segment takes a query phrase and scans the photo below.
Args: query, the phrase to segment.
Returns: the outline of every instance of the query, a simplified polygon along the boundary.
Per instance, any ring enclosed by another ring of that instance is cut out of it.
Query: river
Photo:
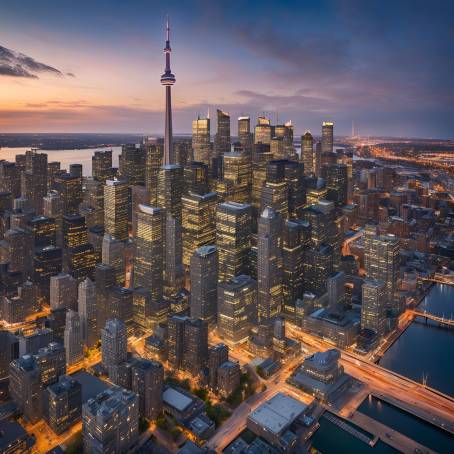
[[[381,360],[380,365],[421,383],[425,379],[427,385],[449,395],[454,396],[454,364],[452,360],[454,353],[454,329],[435,326],[433,324],[414,321],[385,354]],[[418,307],[433,314],[449,318],[454,315],[454,286],[443,284],[435,284]]]

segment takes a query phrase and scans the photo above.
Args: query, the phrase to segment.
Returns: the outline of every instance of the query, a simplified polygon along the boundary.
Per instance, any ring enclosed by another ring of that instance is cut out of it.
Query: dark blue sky
[[[115,131],[162,132],[163,93],[158,81],[163,68],[163,20],[168,12],[172,25],[173,67],[177,80],[174,90],[174,119],[176,132],[190,132],[190,122],[197,114],[218,106],[235,115],[246,113],[253,117],[262,112],[293,122],[298,133],[308,128],[318,132],[320,121],[335,120],[337,133],[350,133],[352,120],[362,135],[388,135],[453,138],[454,116],[454,1],[442,1],[267,1],[231,2],[199,1],[160,2],[136,0],[124,1],[97,1],[1,0],[0,5],[0,46],[57,70],[60,74],[35,66],[26,66],[28,61],[0,55],[0,130],[81,131]]]

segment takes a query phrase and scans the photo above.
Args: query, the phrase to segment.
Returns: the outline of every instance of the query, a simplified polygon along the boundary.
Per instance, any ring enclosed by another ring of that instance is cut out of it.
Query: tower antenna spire
[[[164,50],[165,58],[165,67],[164,74],[160,77],[161,85],[165,86],[166,94],[165,126],[164,149],[163,164],[166,165],[174,163],[173,141],[172,124],[171,92],[171,88],[176,80],[174,74],[171,72],[170,63],[171,48],[170,43],[170,24],[169,17],[167,14],[166,23],[166,42]]]

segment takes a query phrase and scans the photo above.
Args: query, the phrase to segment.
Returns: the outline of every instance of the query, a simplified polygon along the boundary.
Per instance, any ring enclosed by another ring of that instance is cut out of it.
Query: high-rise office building
[[[102,263],[98,263],[95,268],[95,282],[96,304],[96,312],[97,310],[96,320],[97,334],[100,335],[101,330],[105,325],[108,319],[108,306],[110,303],[110,291],[116,284],[116,275],[115,270],[112,266]]]
[[[230,116],[227,112],[217,109],[217,132],[214,139],[214,153],[217,158],[222,157],[226,153],[230,152],[231,148],[230,123]]]
[[[3,347],[0,352],[0,379],[8,378],[9,372],[9,365],[13,360],[18,358],[19,354],[19,341],[17,337],[12,333],[8,331],[4,330],[0,330],[0,344]]]
[[[56,177],[54,185],[54,189],[60,194],[61,208],[63,214],[73,214],[78,213],[80,204],[82,201],[82,178],[77,176],[73,176],[68,173],[66,173]]]
[[[306,250],[304,260],[304,271],[303,275],[304,289],[305,291],[313,293],[317,296],[323,295],[327,290],[327,282],[328,278],[333,272],[333,254],[332,247],[326,244],[321,244],[320,246]]]
[[[334,134],[334,123],[330,122],[323,122],[322,125],[322,133],[321,152],[332,152],[333,150]]]
[[[172,367],[185,370],[195,376],[199,375],[207,364],[208,358],[208,326],[207,322],[200,319],[194,319],[184,316],[172,315],[168,320],[168,360]]]
[[[184,168],[184,179],[183,194],[187,195],[191,193],[199,195],[204,195],[209,192],[208,175],[208,166],[202,162],[190,161]]]
[[[218,328],[223,338],[233,343],[241,343],[247,340],[251,329],[256,320],[257,312],[257,282],[247,275],[240,275],[218,284],[218,311],[217,318]]]
[[[282,268],[281,242],[282,228],[282,219],[280,215],[270,208],[266,208],[261,215],[258,221],[257,269],[258,297],[258,323],[264,325],[270,324],[273,320],[281,311],[283,299]]]
[[[34,356],[34,358],[40,373],[40,380],[43,387],[45,387],[57,382],[60,376],[66,374],[66,358],[65,349],[63,345],[57,342],[52,342],[46,347],[40,348]]]
[[[312,134],[307,130],[301,138],[301,160],[304,166],[304,175],[310,175],[315,173],[314,159],[313,140]]]
[[[113,386],[97,395],[96,397],[88,400],[82,407],[82,411],[83,429],[82,427],[84,452],[97,454],[108,453],[126,453],[137,440],[138,436],[139,408],[139,398],[136,393],[117,386]]]
[[[158,178],[159,170],[162,165],[162,147],[156,143],[151,143],[153,142],[149,141],[144,144],[146,152],[145,165],[145,186],[149,196],[149,201],[145,204],[152,206],[157,206],[158,182]]]
[[[217,193],[210,192],[203,195],[191,193],[187,194],[182,197],[182,233],[183,255],[183,265],[188,266],[195,250],[202,246],[214,244],[216,240],[216,219]]]
[[[82,388],[80,383],[66,374],[60,377],[58,382],[52,385],[48,386],[44,392],[43,403],[43,416],[50,428],[58,435],[64,432],[81,419],[82,401]]]
[[[110,303],[108,306],[107,317],[111,319],[117,319],[122,321],[126,326],[128,335],[132,334],[134,326],[134,322],[133,317],[134,313],[133,306],[133,291],[132,289],[119,286],[115,286],[110,293]]]
[[[143,358],[132,366],[132,385],[131,390],[139,396],[139,414],[150,420],[155,420],[162,411],[163,404],[162,397],[164,381],[164,369],[161,363],[144,359]]]
[[[165,235],[164,224],[165,220],[163,210],[145,205],[139,205],[137,237],[135,239],[134,274],[133,282],[135,287],[141,287],[149,291],[153,302],[157,303],[161,301],[163,294],[163,250]]]
[[[333,164],[322,167],[322,177],[326,180],[327,196],[328,200],[333,201],[338,206],[346,205],[348,201],[348,177],[347,166],[344,164]]]
[[[109,234],[104,234],[102,242],[102,263],[111,266],[115,271],[115,280],[118,285],[123,285],[125,281],[126,264],[125,257],[125,251],[126,247],[124,242],[115,238]]]
[[[342,305],[345,301],[345,291],[346,277],[344,271],[339,271],[330,276],[327,281],[328,306],[333,309],[337,307]]]
[[[183,190],[183,170],[181,166],[175,165],[166,165],[161,168],[158,178],[158,206],[164,210],[165,216],[164,267],[164,295],[169,298],[177,293],[183,286],[184,272],[182,260],[182,203],[181,199]]]
[[[283,148],[282,158],[286,159],[295,160],[297,159],[297,155],[293,144],[294,134],[294,128],[292,122],[288,121],[283,124],[276,125],[274,128],[274,138],[281,139]]]
[[[211,148],[210,125],[210,118],[200,118],[200,115],[197,119],[192,122],[192,141],[193,157],[194,161],[202,162],[211,167]]]
[[[284,222],[282,237],[282,255],[283,295],[283,314],[291,319],[295,316],[295,304],[297,299],[302,297],[303,289],[304,252],[308,248],[310,239],[310,225],[306,221],[298,220],[288,220]]]
[[[104,189],[104,220],[105,232],[117,240],[124,241],[128,239],[128,214],[129,192],[127,182],[123,180],[107,180]]]
[[[35,248],[43,247],[51,245],[56,245],[56,237],[57,225],[55,219],[49,218],[41,215],[39,216],[35,216],[31,218],[28,224],[33,236],[33,243]]]
[[[223,161],[223,178],[217,182],[217,191],[221,200],[226,201],[232,201],[240,203],[249,203],[250,199],[250,194],[252,179],[252,169],[250,156],[243,153],[235,152],[229,152],[224,154]]]
[[[247,204],[242,204],[234,202],[226,202],[219,205],[217,211],[216,234],[216,243],[218,250],[219,265],[218,272],[219,281],[228,280],[238,275],[247,273],[249,262],[249,254],[251,246],[251,206]]]
[[[217,296],[218,274],[218,258],[216,246],[212,245],[200,247],[196,249],[190,260],[190,280],[191,294],[190,313],[192,318],[199,318],[205,320],[210,324],[215,323],[217,314]]]
[[[75,310],[77,309],[77,280],[68,274],[62,273],[50,277],[50,305],[51,309],[56,309],[65,308]]]
[[[138,144],[127,144],[122,146],[122,151],[119,157],[119,171],[121,178],[127,182],[129,186],[138,185],[145,185],[145,174],[146,152],[145,148]]]
[[[387,305],[386,290],[385,282],[370,279],[366,279],[363,284],[362,289],[361,322],[361,328],[372,330],[380,337],[384,335],[386,330]]]
[[[77,363],[83,359],[83,353],[82,330],[79,314],[71,309],[69,309],[66,314],[66,319],[64,335],[64,344],[66,352],[66,364],[69,366]]]
[[[28,230],[17,228],[6,230],[4,236],[4,240],[8,247],[8,251],[9,263],[8,267],[11,272],[21,272],[23,277],[29,277],[33,271],[33,254],[34,250],[33,243],[33,234]]]
[[[98,151],[95,151],[92,157],[92,175],[94,179],[104,183],[109,179],[113,178],[112,159],[112,150],[102,150]]]
[[[83,342],[87,348],[93,347],[98,337],[97,332],[97,323],[96,325],[97,317],[96,292],[95,284],[88,277],[78,285],[78,311],[80,318],[82,338]]]
[[[246,116],[238,117],[238,139],[240,143],[243,150],[243,153],[247,155],[247,156],[251,156],[252,152],[253,140],[253,135],[250,128],[250,117]]]
[[[387,308],[395,313],[399,313],[401,309],[395,295],[399,285],[400,245],[398,238],[393,235],[377,235],[376,230],[373,226],[366,226],[364,243],[365,267],[367,277],[371,279],[385,282],[386,290]]]
[[[0,161],[0,192],[11,193],[14,198],[17,198],[21,196],[21,180],[20,169],[15,163],[6,161]]]
[[[288,202],[288,185],[286,181],[270,181],[266,180],[261,188],[260,211],[262,212],[267,208],[279,213],[282,219],[287,219],[289,211]]]
[[[10,363],[9,374],[9,390],[11,398],[16,404],[25,419],[34,425],[41,417],[42,411],[42,388],[40,378],[40,372],[32,355],[26,355],[14,360]]]
[[[62,270],[62,250],[52,245],[49,246],[41,247],[36,249],[33,260],[33,265],[34,269],[33,274],[33,282],[39,286],[39,298],[44,302],[49,303],[49,293],[50,277],[60,273]]]
[[[257,119],[257,125],[255,126],[255,130],[254,143],[270,144],[271,140],[274,135],[273,127],[271,125],[271,121],[267,118],[263,116],[259,116]]]
[[[127,360],[127,331],[125,323],[117,319],[111,319],[106,322],[105,326],[101,331],[101,342],[102,364],[108,371],[111,366],[115,366]]]
[[[228,346],[222,343],[219,343],[209,348],[208,355],[208,373],[209,371],[208,383],[209,387],[214,390],[217,390],[218,380],[218,369],[224,362],[228,361],[229,355],[229,350]]]
[[[84,217],[77,214],[64,215],[62,220],[63,228],[62,236],[63,250],[63,270],[78,279],[88,277],[93,277],[93,273],[96,261],[96,255],[93,247],[88,241],[88,231]]]
[[[47,193],[47,154],[43,153],[39,153],[34,150],[26,151],[25,158],[25,170],[21,176],[21,195],[30,201],[36,214],[42,213],[43,199]]]

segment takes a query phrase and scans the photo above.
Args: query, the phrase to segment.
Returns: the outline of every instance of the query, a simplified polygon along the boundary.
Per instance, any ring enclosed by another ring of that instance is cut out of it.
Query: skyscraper
[[[385,334],[386,326],[387,303],[386,292],[386,287],[384,282],[370,279],[366,279],[363,284],[362,289],[361,321],[361,328],[373,330],[380,337]]]
[[[199,318],[205,320],[210,324],[215,323],[217,314],[217,294],[218,272],[218,258],[216,246],[212,245],[200,247],[196,249],[190,260],[190,273],[191,295],[190,313],[192,318]]]
[[[64,335],[64,344],[66,352],[66,364],[69,365],[75,364],[83,359],[83,352],[82,333],[80,319],[79,314],[73,310],[69,309],[66,314],[66,321]]]
[[[22,173],[21,184],[21,195],[30,201],[36,214],[42,214],[43,198],[47,193],[47,154],[43,153],[39,153],[34,150],[30,151],[26,151],[25,158],[25,172]]]
[[[172,315],[168,320],[168,359],[173,368],[186,370],[196,377],[200,373],[207,364],[208,358],[208,326],[207,322],[200,319],[194,319],[184,316]]]
[[[53,384],[45,389],[43,401],[43,414],[44,418],[53,431],[57,434],[61,434],[68,429],[81,418],[82,400],[82,395],[81,384],[76,380],[67,375],[63,375],[59,379],[58,383]]]
[[[223,159],[223,176],[222,180],[219,180],[217,186],[217,191],[221,200],[226,201],[232,201],[240,203],[248,203],[250,200],[250,191],[252,179],[252,169],[250,156],[243,153],[235,152],[229,152],[224,154]]]
[[[175,294],[182,288],[183,284],[184,272],[182,260],[182,202],[181,200],[183,188],[183,170],[181,166],[175,165],[166,165],[161,168],[158,178],[158,206],[164,210],[165,216],[164,267],[164,292],[165,296],[170,297]]]
[[[333,150],[334,134],[333,130],[334,128],[334,123],[330,122],[323,122],[322,125],[322,136],[321,151],[322,153],[327,152],[332,152]]]
[[[305,175],[310,175],[315,173],[314,159],[313,140],[312,134],[307,130],[303,136],[302,135],[301,142],[301,159],[304,165],[304,171]]]
[[[400,246],[398,238],[393,235],[377,235],[375,226],[366,226],[364,243],[365,249],[365,268],[367,277],[371,279],[385,282],[386,290],[387,308],[391,310],[395,314],[400,312],[400,308],[395,296],[397,290],[399,285],[399,268],[400,262],[399,260]]]
[[[166,102],[165,125],[164,150],[164,154],[163,165],[175,164],[173,145],[172,118],[171,97],[171,88],[174,84],[176,80],[174,74],[172,74],[170,66],[170,56],[171,52],[170,41],[170,28],[169,21],[167,18],[166,29],[166,45],[164,49],[166,60],[166,64],[164,73],[161,77],[161,84],[166,88]]]
[[[216,217],[217,195],[214,191],[203,195],[190,193],[182,197],[182,233],[183,255],[183,265],[189,266],[191,258],[195,250],[200,247],[214,244],[216,239]]]
[[[115,453],[126,453],[138,438],[139,406],[139,397],[133,392],[117,386],[113,386],[99,394],[94,398],[88,400],[82,407],[83,433],[83,452],[100,454],[108,452]]]
[[[77,280],[67,274],[61,273],[50,278],[50,303],[51,309],[55,309],[64,308],[76,310],[77,308]]]
[[[255,127],[255,139],[254,137],[255,144],[259,143],[266,144],[270,144],[273,136],[273,129],[270,120],[266,117],[260,115],[257,119],[257,124]]]
[[[96,323],[97,317],[96,294],[96,288],[94,283],[88,277],[78,285],[78,312],[80,317],[82,337],[84,343],[89,349],[93,346],[98,338],[97,333],[97,327]]]
[[[127,144],[122,146],[122,151],[119,160],[119,171],[122,179],[126,180],[129,185],[145,185],[145,173],[146,149],[139,144]]]
[[[192,141],[193,155],[194,161],[202,162],[206,164],[211,168],[211,152],[210,129],[210,118],[200,118],[200,116],[195,120],[193,120],[192,125]]]
[[[217,134],[216,132],[214,147],[215,145],[215,152],[217,156],[221,156],[225,153],[230,152],[231,147],[230,126],[230,116],[227,112],[217,109]]]
[[[108,371],[111,366],[115,366],[127,360],[127,332],[125,324],[121,320],[115,319],[111,319],[106,322],[105,326],[101,331],[101,342],[102,364]]]
[[[92,175],[94,179],[102,182],[103,184],[107,180],[113,178],[112,159],[112,150],[104,150],[102,151],[95,151],[92,157]]]
[[[258,323],[264,325],[270,324],[276,316],[280,314],[283,300],[282,271],[281,241],[282,219],[279,214],[270,208],[266,208],[262,214],[258,221],[257,269],[258,291]]]
[[[161,301],[163,294],[163,249],[165,237],[164,223],[165,219],[163,210],[145,205],[139,205],[137,237],[135,239],[134,274],[133,282],[135,287],[141,287],[150,292],[152,300],[155,304]]]
[[[247,156],[251,156],[252,152],[253,139],[253,135],[250,129],[250,117],[246,116],[238,117],[238,139],[242,147],[243,151]]]
[[[256,320],[257,310],[257,282],[247,275],[240,275],[218,284],[218,313],[217,318],[218,328],[223,338],[233,343],[241,343],[247,340],[249,336],[249,332]]]
[[[128,213],[129,191],[127,182],[123,180],[107,180],[104,189],[104,218],[105,232],[117,240],[124,241],[128,239]]]
[[[162,396],[164,380],[164,369],[161,363],[144,359],[142,359],[132,366],[132,391],[136,393],[139,397],[139,413],[143,416],[150,420],[156,419],[162,411]]]
[[[240,274],[246,274],[248,270],[249,260],[249,256],[251,245],[251,206],[247,204],[242,204],[234,202],[226,202],[219,205],[217,211],[216,236],[216,243],[218,250],[219,263],[218,276],[220,282],[230,279]]]

